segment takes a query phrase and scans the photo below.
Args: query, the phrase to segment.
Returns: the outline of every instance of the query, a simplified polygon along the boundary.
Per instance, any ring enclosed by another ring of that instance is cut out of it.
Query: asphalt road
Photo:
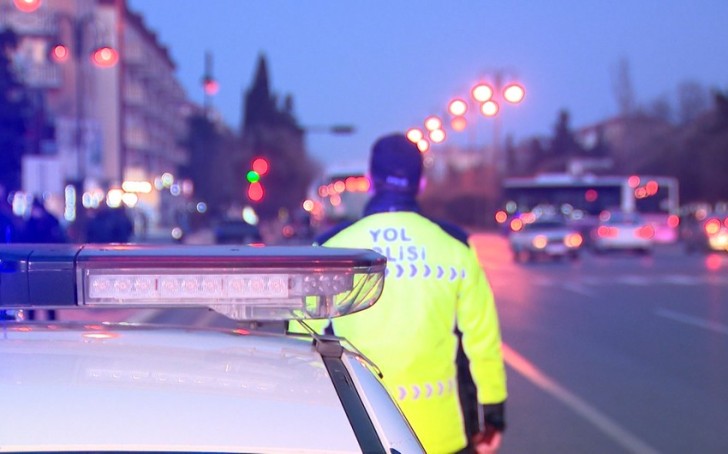
[[[630,254],[583,255],[578,261],[514,264],[505,238],[494,234],[475,234],[472,239],[494,291],[500,315],[509,387],[507,410],[508,426],[501,454],[567,453],[728,453],[728,313],[728,254],[686,255],[679,245],[660,246],[650,257]],[[117,311],[119,320],[198,326],[241,327],[222,316],[208,310],[181,310],[177,311]],[[281,330],[280,324],[267,324],[262,329]]]
[[[500,314],[510,393],[507,406],[509,426],[501,453],[728,453],[728,337],[728,255],[686,255],[679,245],[660,246],[651,257],[627,254],[585,255],[576,262],[514,264],[504,238],[493,235],[476,235],[475,244],[492,285]]]

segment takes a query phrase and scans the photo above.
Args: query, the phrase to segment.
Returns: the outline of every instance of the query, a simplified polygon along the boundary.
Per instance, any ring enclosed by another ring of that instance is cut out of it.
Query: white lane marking
[[[678,285],[697,285],[701,284],[703,280],[701,276],[695,276],[676,274],[669,275],[660,276],[660,280],[662,283]]]
[[[591,298],[595,297],[596,293],[586,288],[582,285],[578,283],[573,283],[567,282],[562,284],[562,287],[567,290],[571,291],[577,294]]]
[[[690,315],[665,309],[658,309],[655,313],[659,316],[683,323],[695,326],[723,334],[728,334],[728,326],[722,324],[717,322],[692,316]]]
[[[641,276],[635,275],[621,275],[623,276],[618,276],[613,279],[607,279],[602,282],[602,284],[619,284],[628,285],[643,286],[651,284],[649,278]]]
[[[655,454],[659,452],[635,436],[585,401],[567,390],[542,372],[538,368],[504,343],[502,346],[504,359],[506,363],[534,384],[545,391],[585,419],[610,438],[629,452],[637,454]]]

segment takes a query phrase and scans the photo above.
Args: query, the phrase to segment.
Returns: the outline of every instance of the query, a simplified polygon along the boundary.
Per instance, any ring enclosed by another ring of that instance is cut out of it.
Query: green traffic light
[[[248,171],[246,177],[248,182],[251,183],[255,183],[259,181],[260,177],[259,173],[253,170],[249,170],[251,171]]]

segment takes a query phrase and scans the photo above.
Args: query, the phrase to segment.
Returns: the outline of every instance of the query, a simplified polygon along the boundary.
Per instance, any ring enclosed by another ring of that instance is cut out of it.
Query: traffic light
[[[263,157],[255,157],[251,163],[251,169],[247,172],[246,177],[249,184],[247,191],[248,198],[253,202],[260,202],[263,198],[265,194],[265,190],[261,182],[261,176],[265,175],[268,173],[270,166],[268,160]]]

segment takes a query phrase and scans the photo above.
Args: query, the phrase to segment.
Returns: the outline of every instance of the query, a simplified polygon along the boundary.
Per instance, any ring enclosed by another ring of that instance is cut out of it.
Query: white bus
[[[534,177],[514,177],[505,179],[503,185],[503,199],[502,210],[495,215],[499,223],[505,224],[514,217],[540,210],[552,210],[561,213],[574,223],[588,228],[596,222],[600,213],[606,210],[618,210],[626,212],[637,212],[655,228],[656,240],[660,242],[675,242],[678,237],[679,211],[678,181],[674,177],[641,175],[618,176],[614,175],[608,176],[557,174],[544,174]]]

